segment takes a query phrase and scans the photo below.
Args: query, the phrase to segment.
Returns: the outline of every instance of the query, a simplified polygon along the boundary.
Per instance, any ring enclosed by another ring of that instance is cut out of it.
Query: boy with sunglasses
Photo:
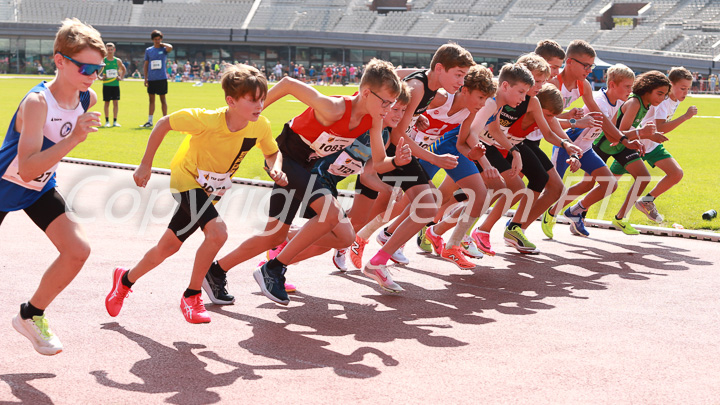
[[[67,214],[71,209],[56,189],[56,170],[61,159],[101,125],[99,113],[86,111],[97,102],[97,95],[90,87],[104,68],[103,59],[107,52],[99,32],[74,18],[64,20],[56,35],[54,46],[54,61],[57,67],[56,78],[49,83],[43,82],[32,88],[21,102],[10,124],[0,152],[0,224],[9,211],[24,210],[34,223],[43,230],[60,253],[45,273],[31,299],[20,306],[20,313],[12,319],[13,327],[31,341],[36,351],[44,355],[53,355],[62,351],[63,347],[59,339],[50,331],[44,311],[78,273],[89,256],[90,248],[82,227],[70,219]]]

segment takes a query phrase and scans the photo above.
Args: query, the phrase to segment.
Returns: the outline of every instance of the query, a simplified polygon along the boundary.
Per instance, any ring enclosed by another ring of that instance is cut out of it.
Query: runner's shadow
[[[232,384],[239,378],[251,380],[261,378],[255,374],[250,366],[238,363],[234,364],[235,369],[227,373],[214,374],[206,370],[207,363],[202,362],[191,350],[198,349],[205,349],[204,345],[181,342],[173,342],[174,348],[165,346],[151,339],[128,330],[115,322],[103,324],[101,329],[111,330],[119,333],[138,344],[150,357],[135,363],[129,371],[141,379],[144,383],[122,383],[114,381],[108,377],[108,372],[103,370],[92,371],[91,373],[99,384],[113,388],[136,392],[151,393],[173,393],[164,401],[175,404],[205,404],[221,402],[222,398],[210,389],[216,387],[228,386]],[[203,352],[204,357],[220,359],[219,355]]]
[[[21,402],[0,401],[0,405],[21,404],[30,404],[37,405],[54,404],[49,396],[32,386],[28,382],[36,379],[45,378],[55,378],[56,374],[42,373],[20,373],[18,374],[8,374],[0,375],[0,380],[4,381],[10,386],[11,392]]]
[[[396,366],[400,363],[391,356],[376,348],[365,346],[358,347],[348,355],[336,352],[327,348],[331,344],[326,341],[305,336],[310,335],[324,336],[322,332],[327,330],[325,320],[318,322],[310,322],[317,328],[317,332],[295,332],[288,329],[291,324],[274,322],[238,313],[228,311],[223,307],[214,305],[206,307],[209,311],[248,323],[253,329],[253,336],[246,340],[239,342],[239,346],[253,354],[277,361],[283,364],[268,366],[255,366],[255,370],[265,369],[300,370],[331,368],[339,376],[349,378],[370,378],[378,375],[382,372],[377,368],[363,363],[366,359],[366,355],[372,355],[379,360],[386,366]],[[303,305],[286,312],[300,312],[307,315],[315,309],[305,310]],[[263,306],[275,308],[275,304],[268,304]]]

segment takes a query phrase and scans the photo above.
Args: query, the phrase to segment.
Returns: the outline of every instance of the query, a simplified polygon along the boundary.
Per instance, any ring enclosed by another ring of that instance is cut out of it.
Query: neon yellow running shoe
[[[617,218],[613,218],[612,225],[624,233],[628,235],[638,235],[640,232],[633,227],[629,222],[629,219],[625,218],[618,220]]]
[[[543,232],[549,239],[553,239],[553,228],[556,222],[556,217],[549,213],[550,208],[542,215],[541,222],[541,228]]]
[[[426,237],[425,234],[428,226],[424,226],[420,231],[417,237],[417,244],[419,248],[423,251],[427,253],[432,253],[433,250],[432,245]]]

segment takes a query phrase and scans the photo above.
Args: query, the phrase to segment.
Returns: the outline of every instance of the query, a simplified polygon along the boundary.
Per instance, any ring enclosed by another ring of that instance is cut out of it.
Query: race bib
[[[354,142],[355,138],[346,138],[330,134],[323,132],[314,142],[310,143],[310,147],[315,151],[318,156],[323,157],[342,150]]]
[[[415,139],[415,140],[418,144],[420,146],[424,149],[429,149],[429,148],[439,137],[440,136],[435,136],[423,133],[417,133]]]
[[[330,173],[337,176],[346,177],[353,174],[358,174],[362,172],[363,167],[363,163],[351,157],[347,152],[343,151],[334,162],[329,166],[328,171]]]
[[[593,142],[596,139],[601,135],[603,134],[603,132],[601,128],[593,128],[584,135],[582,139],[585,141]]]
[[[162,61],[160,60],[154,60],[150,61],[150,68],[153,70],[161,69],[162,67]]]
[[[116,69],[109,69],[105,71],[106,73],[106,77],[109,79],[113,79],[118,77],[118,70]]]
[[[231,173],[215,173],[198,169],[198,176],[196,180],[201,187],[209,194],[213,194],[221,197],[226,191],[232,187]]]
[[[2,178],[8,181],[28,189],[40,192],[50,179],[57,169],[58,165],[57,163],[51,168],[33,180],[27,182],[22,179],[19,174],[19,158],[16,156],[7,169]]]

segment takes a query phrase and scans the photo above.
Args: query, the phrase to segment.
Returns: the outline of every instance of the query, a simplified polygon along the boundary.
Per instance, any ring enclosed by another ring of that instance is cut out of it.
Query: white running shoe
[[[346,272],[348,269],[346,263],[346,256],[347,248],[345,249],[335,250],[333,257],[333,263],[338,270],[342,272]]]
[[[121,127],[121,125],[119,123],[115,122],[114,122],[112,126],[115,127]]]
[[[113,125],[109,122],[105,122],[107,123],[103,126],[106,128],[109,128]]]
[[[635,204],[636,208],[643,213],[651,220],[657,223],[662,223],[664,219],[662,215],[658,211],[653,201],[646,201],[638,200]]]
[[[363,269],[363,274],[373,279],[378,282],[381,288],[390,292],[401,292],[405,290],[393,281],[390,273],[385,265],[379,265],[375,266],[368,262]]]
[[[378,234],[376,238],[376,241],[382,246],[389,240],[390,236],[387,236],[385,233],[385,229],[382,229]]]
[[[390,258],[392,261],[398,264],[406,265],[410,263],[409,259],[403,254],[404,245],[403,245],[393,253],[393,254]]]
[[[465,250],[463,253],[472,258],[482,258],[485,254],[480,250],[479,250],[471,236],[465,235],[460,243]]]
[[[24,319],[18,314],[13,318],[12,323],[13,327],[20,333],[31,341],[36,351],[41,354],[50,356],[60,353],[63,349],[61,342],[52,332],[49,328],[46,316],[35,316],[31,319]]]

